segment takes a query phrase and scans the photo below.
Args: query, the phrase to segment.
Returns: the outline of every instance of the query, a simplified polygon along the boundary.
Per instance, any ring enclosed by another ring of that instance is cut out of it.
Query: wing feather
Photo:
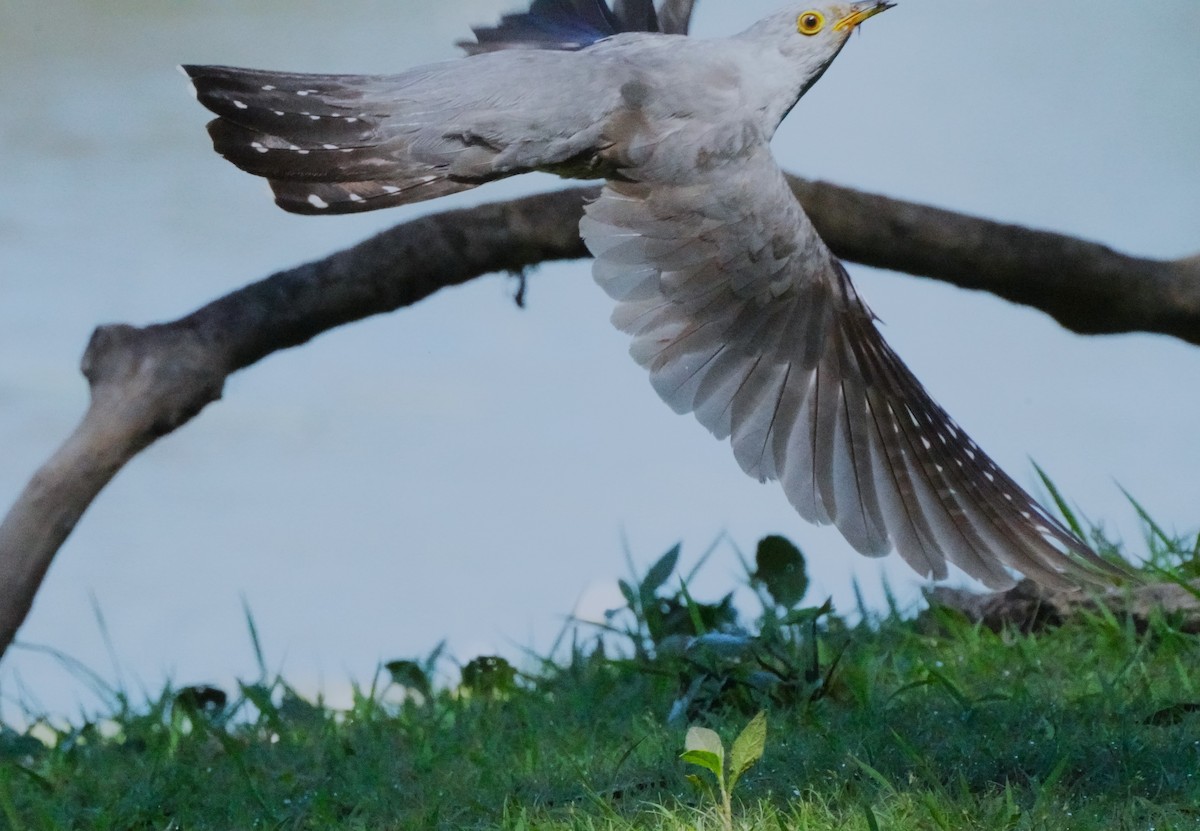
[[[477,42],[461,41],[457,44],[469,54],[514,49],[580,50],[607,37],[624,32],[663,32],[652,0],[618,0],[611,9],[605,0],[534,0],[529,11],[505,15],[497,25],[490,27],[472,27]]]
[[[628,181],[609,181],[581,224],[581,233],[596,258],[595,278],[618,303],[613,322],[633,336],[632,355],[649,370],[655,390],[678,412],[690,412],[718,438],[729,438],[739,466],[760,480],[777,479],[800,514],[811,521],[835,524],[857,551],[877,557],[894,548],[918,573],[942,579],[950,562],[992,587],[1011,586],[1013,568],[1051,585],[1094,580],[1121,572],[1100,558],[1015,483],[940,408],[883,339],[845,270],[818,237],[763,143],[714,165],[625,170]]]

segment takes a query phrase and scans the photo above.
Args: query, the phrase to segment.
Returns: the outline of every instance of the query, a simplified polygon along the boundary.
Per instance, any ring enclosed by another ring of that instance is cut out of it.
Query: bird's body
[[[595,257],[595,279],[618,302],[613,322],[634,337],[633,356],[649,370],[655,389],[677,412],[690,412],[719,438],[729,438],[740,467],[760,480],[778,479],[798,512],[810,521],[835,524],[858,551],[877,557],[894,547],[919,573],[943,578],[949,561],[992,586],[1011,585],[1010,567],[1048,583],[1113,571],[985,456],[930,397],[884,341],[841,264],[820,239],[771,154],[769,144],[779,123],[837,55],[855,26],[891,5],[877,1],[793,6],[730,38],[702,41],[678,35],[629,31],[604,17],[600,0],[538,0],[529,14],[507,17],[500,28],[479,31],[479,54],[390,76],[314,76],[213,67],[187,67],[201,102],[220,117],[209,125],[216,149],[244,170],[268,178],[282,208],[303,213],[344,213],[424,200],[532,169],[607,181],[600,198],[587,207],[580,232]],[[582,9],[611,27],[605,37],[558,43]],[[653,8],[646,0],[627,0],[625,14],[654,28]]]
[[[523,49],[487,52],[385,76],[316,76],[213,67],[188,67],[204,104],[223,117],[210,127],[217,150],[244,170],[270,179],[281,207],[294,212],[319,213],[363,211],[430,198],[533,169],[580,178],[607,178],[624,170],[671,163],[686,169],[709,155],[736,152],[752,141],[767,142],[802,90],[808,71],[781,53],[767,54],[751,32],[714,42],[661,34],[621,33],[578,51]],[[685,141],[671,141],[669,152],[655,157],[653,145],[684,127]],[[597,94],[579,95],[579,89],[597,88]]]

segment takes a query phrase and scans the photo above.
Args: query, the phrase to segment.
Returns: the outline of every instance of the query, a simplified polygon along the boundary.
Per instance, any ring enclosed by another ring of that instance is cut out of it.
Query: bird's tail
[[[397,124],[394,116],[395,102],[386,100],[380,91],[396,89],[401,77],[283,73],[218,66],[182,66],[182,70],[192,81],[198,101],[218,116],[207,126],[216,151],[243,170],[268,180],[279,206],[291,212],[309,214],[361,212],[424,200],[474,187],[482,182],[454,178],[447,162],[433,147],[423,154],[419,138],[423,123]]]

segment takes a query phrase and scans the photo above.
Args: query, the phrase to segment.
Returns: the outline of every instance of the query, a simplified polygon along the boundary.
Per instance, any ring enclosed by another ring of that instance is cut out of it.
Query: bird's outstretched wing
[[[918,573],[942,579],[949,561],[993,588],[1011,586],[1010,567],[1051,586],[1116,572],[1056,520],[982,452],[930,396],[883,339],[841,264],[820,241],[763,141],[756,146],[709,165],[626,171],[631,182],[609,182],[580,225],[585,241],[596,258],[595,277],[618,303],[613,322],[634,337],[632,355],[649,370],[654,388],[676,412],[690,412],[719,438],[729,437],[741,468],[761,480],[777,479],[799,514],[816,523],[834,523],[859,552],[878,557],[894,547]]]
[[[490,27],[472,27],[477,41],[461,41],[457,44],[470,54],[520,48],[575,50],[584,48],[600,40],[624,32],[663,32],[652,0],[617,0],[612,9],[606,0],[535,0],[528,11],[503,16],[497,25]]]

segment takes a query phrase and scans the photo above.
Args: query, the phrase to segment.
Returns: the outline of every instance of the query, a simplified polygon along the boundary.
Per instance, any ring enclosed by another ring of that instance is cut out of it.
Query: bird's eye
[[[811,36],[817,34],[824,27],[825,21],[824,15],[817,11],[813,10],[802,13],[798,19],[798,30],[802,35]]]

